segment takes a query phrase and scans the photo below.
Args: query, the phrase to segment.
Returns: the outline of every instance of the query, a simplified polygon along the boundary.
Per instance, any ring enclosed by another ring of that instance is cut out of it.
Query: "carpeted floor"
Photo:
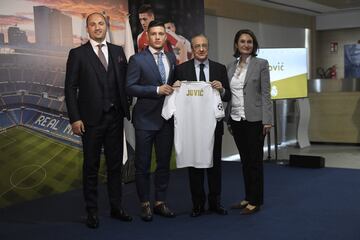
[[[229,210],[229,216],[219,216],[215,214],[206,214],[197,218],[190,218],[191,203],[186,169],[175,170],[171,175],[170,185],[168,195],[168,204],[179,215],[174,219],[170,219],[154,216],[154,222],[146,223],[140,220],[136,189],[133,183],[125,185],[123,191],[123,206],[135,219],[129,223],[117,221],[110,218],[105,185],[100,186],[99,192],[100,218],[100,228],[95,230],[89,229],[84,225],[85,215],[81,190],[76,190],[62,194],[16,205],[11,207],[0,209],[0,240],[32,239],[41,240],[97,239],[132,239],[136,240],[147,239],[176,239],[219,239],[223,240],[232,239],[253,240],[258,239],[291,240],[296,239],[323,240],[360,240],[360,206],[360,170],[334,168],[314,169],[293,168],[267,163],[265,167],[265,204],[259,213],[249,216],[240,216],[239,211]],[[241,164],[237,162],[223,162],[223,205],[227,207],[242,198],[243,192],[241,169]]]

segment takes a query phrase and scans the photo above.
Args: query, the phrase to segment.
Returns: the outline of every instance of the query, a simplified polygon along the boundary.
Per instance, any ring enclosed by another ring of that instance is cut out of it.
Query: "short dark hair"
[[[86,26],[88,26],[88,22],[89,18],[93,15],[98,15],[102,16],[106,24],[107,22],[105,15],[99,12],[94,12],[90,14],[89,14],[86,19]]]
[[[234,46],[233,44],[234,50],[234,54],[233,56],[237,58],[240,57],[240,53],[238,49],[235,46],[238,42],[239,39],[242,34],[246,34],[250,35],[253,40],[253,49],[251,53],[252,56],[257,56],[258,48],[259,50],[259,45],[257,39],[255,35],[251,30],[247,29],[242,29],[237,32],[234,38]]]
[[[174,20],[170,19],[168,19],[164,21],[164,24],[170,23],[174,25],[175,25],[175,24]]]
[[[149,23],[147,31],[150,31],[151,28],[161,26],[159,27],[163,27],[165,30],[165,25],[162,21],[154,20]]]
[[[138,10],[139,15],[141,13],[146,13],[155,15],[154,14],[154,12],[152,6],[149,4],[144,4],[140,6]]]

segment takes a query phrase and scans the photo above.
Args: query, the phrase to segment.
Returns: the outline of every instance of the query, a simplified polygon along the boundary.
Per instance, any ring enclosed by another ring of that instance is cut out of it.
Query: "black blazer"
[[[221,82],[225,91],[224,95],[221,97],[222,101],[226,102],[230,101],[231,95],[229,84],[226,67],[219,63],[209,60],[209,82],[216,80]],[[195,70],[194,59],[193,59],[178,65],[175,69],[175,75],[174,82],[177,80],[184,81],[182,80],[192,81],[196,81],[197,79]],[[222,135],[224,131],[223,126],[223,121],[219,121],[216,127],[215,134],[220,134]]]
[[[67,62],[65,84],[65,99],[70,123],[81,120],[88,125],[96,125],[101,119],[103,112],[103,83],[101,80],[101,68],[103,67],[100,61],[89,42],[81,46],[70,50]],[[120,97],[121,108],[126,118],[130,119],[129,106],[125,91],[125,83],[127,67],[127,61],[122,47],[108,43],[107,42],[109,57],[109,64],[113,64],[114,71]]]

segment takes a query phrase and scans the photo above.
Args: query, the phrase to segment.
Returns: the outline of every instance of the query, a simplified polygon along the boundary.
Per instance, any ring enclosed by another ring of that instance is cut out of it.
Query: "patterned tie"
[[[104,67],[107,72],[108,65],[104,54],[102,50],[102,47],[106,45],[102,44],[99,44],[97,45],[98,49],[98,55],[99,59]]]
[[[199,80],[202,81],[206,81],[204,70],[204,68],[205,64],[201,63],[200,66],[200,71]]]
[[[158,62],[158,67],[161,77],[163,83],[165,84],[166,82],[166,77],[165,68],[162,58],[163,54],[162,52],[158,52],[157,55],[158,55],[157,64]]]

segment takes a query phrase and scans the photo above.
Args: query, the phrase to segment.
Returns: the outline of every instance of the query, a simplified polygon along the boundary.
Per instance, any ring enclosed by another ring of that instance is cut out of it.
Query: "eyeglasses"
[[[198,50],[202,48],[202,49],[207,50],[208,48],[208,44],[197,44],[193,45],[193,48],[196,50]]]

